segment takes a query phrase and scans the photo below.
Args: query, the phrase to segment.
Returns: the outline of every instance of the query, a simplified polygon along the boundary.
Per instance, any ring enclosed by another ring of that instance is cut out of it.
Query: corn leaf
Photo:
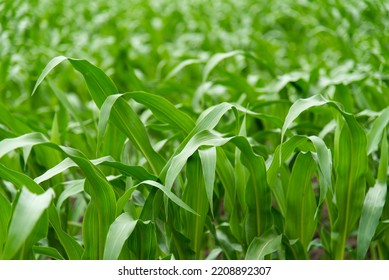
[[[110,227],[107,237],[107,241],[105,245],[104,254],[104,260],[116,260],[119,256],[125,242],[129,237],[134,230],[137,224],[137,220],[134,220],[128,213],[124,213],[117,217]]]
[[[155,256],[157,252],[157,244],[156,229],[155,224],[150,221],[143,221],[139,220],[133,232],[129,237],[127,247],[131,251],[132,258],[140,260],[151,260],[155,259]]]
[[[205,180],[203,170],[204,166],[200,160],[198,153],[189,158],[186,168],[187,176],[187,183],[184,190],[183,197],[183,201],[199,215],[194,215],[188,212],[183,214],[185,218],[184,233],[190,239],[193,250],[196,254],[197,260],[201,255],[201,250],[205,223],[209,208],[209,204],[207,198],[207,193],[205,185]]]
[[[35,254],[43,255],[44,256],[52,258],[50,259],[60,260],[64,260],[64,258],[58,251],[58,250],[52,247],[34,246],[33,245],[33,250]]]
[[[344,255],[345,243],[348,235],[358,220],[361,214],[365,194],[366,182],[367,159],[366,138],[364,131],[352,116],[343,114],[347,121],[345,123],[341,122],[338,126],[340,131],[338,131],[335,141],[334,154],[334,164],[336,180],[334,187],[336,199],[336,206],[339,213],[334,225],[333,244],[334,255],[336,259],[343,259]]]
[[[147,159],[154,172],[158,172],[164,166],[164,161],[160,155],[154,151],[147,136],[144,126],[135,112],[128,103],[123,100],[119,100],[113,108],[112,117],[114,125],[131,140],[134,145],[139,148],[142,153]],[[33,91],[33,94],[38,86],[53,68],[65,60],[69,60],[73,67],[82,74],[87,84],[92,97],[97,106],[100,108],[108,96],[112,94],[116,94],[118,91],[111,79],[100,69],[85,60],[68,58],[61,56],[55,58],[50,61],[38,79]]]
[[[370,131],[368,132],[367,137],[367,144],[368,154],[370,154],[375,151],[376,151],[379,145],[379,142],[383,133],[384,129],[388,126],[389,122],[389,107],[388,107],[380,113],[380,114],[374,122]]]
[[[360,221],[359,223],[357,245],[357,255],[358,259],[363,259],[368,251],[369,247],[377,228],[386,201],[387,189],[387,176],[386,172],[388,164],[388,149],[387,138],[385,137],[386,131],[385,128],[382,139],[381,150],[381,156],[380,160],[378,177],[376,183],[373,187],[369,189],[366,195],[364,202]]]
[[[12,259],[27,240],[34,228],[34,227],[44,212],[49,207],[54,195],[54,193],[51,188],[44,193],[39,195],[32,193],[26,188],[22,188],[19,197],[16,199],[9,227],[7,239],[2,257],[2,259]]]
[[[8,228],[11,217],[12,212],[12,208],[11,204],[8,200],[8,199],[3,196],[4,195],[0,193],[0,209],[2,214],[0,216],[0,256],[2,256],[3,252],[4,244],[7,240]]]
[[[199,150],[199,154],[201,161],[203,174],[204,178],[206,193],[209,205],[209,207],[213,216],[213,199],[214,187],[216,168],[217,156],[216,147],[211,147],[213,148]]]
[[[216,54],[210,58],[204,68],[203,75],[203,81],[205,81],[208,79],[209,75],[214,68],[222,61],[228,58],[233,57],[237,55],[243,54],[243,52],[238,50],[239,51],[233,51],[226,53],[220,53]]]
[[[82,250],[81,246],[62,229],[61,224],[58,213],[52,204],[48,209],[50,223],[51,223],[54,229],[57,234],[59,239],[67,254],[70,259],[81,259]],[[39,186],[36,182],[24,174],[15,171],[7,168],[0,163],[0,177],[5,179],[11,182],[19,189],[25,186],[29,191],[38,194],[44,194],[44,189]]]
[[[248,248],[245,258],[247,260],[264,260],[267,255],[274,253],[280,250],[281,250],[282,239],[282,235],[277,235],[272,231],[268,231],[261,236],[259,237],[255,237]]]
[[[309,154],[299,153],[293,167],[286,195],[287,206],[287,210],[285,218],[285,234],[291,240],[296,239],[300,240],[304,248],[307,248],[313,237],[316,228],[317,220],[315,217],[316,206],[316,202],[311,181],[313,172],[315,168],[315,165],[312,156]]]

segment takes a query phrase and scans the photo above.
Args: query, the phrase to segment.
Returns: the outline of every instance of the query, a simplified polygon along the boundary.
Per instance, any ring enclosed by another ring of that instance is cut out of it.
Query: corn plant
[[[1,30],[6,31],[19,28],[19,32],[4,32],[0,50],[1,74],[0,132],[0,259],[368,259],[389,259],[388,152],[389,101],[386,28],[388,5],[379,1],[353,1],[343,4],[336,1],[272,1],[215,1],[212,5],[199,1],[132,1],[133,18],[140,14],[145,19],[133,22],[126,17],[119,0],[110,7],[103,1],[97,1],[94,7],[72,0],[80,19],[69,18],[69,29],[59,30],[55,18],[61,11],[47,12],[45,0],[39,3],[37,12],[46,16],[41,25],[57,40],[49,40],[50,52],[43,56],[41,46],[30,46],[38,64],[31,70],[29,53],[19,43],[41,38],[43,34],[29,25],[35,18],[27,12],[30,4],[19,1],[0,4],[4,15]],[[89,38],[98,25],[102,41],[92,37],[89,43],[68,38]],[[15,54],[12,45],[17,45],[24,59]],[[57,50],[67,52],[68,56],[56,56]],[[29,69],[30,77],[18,68]],[[247,18],[236,17],[248,11]],[[15,24],[24,18],[25,25]],[[90,17],[94,12],[101,17]]]

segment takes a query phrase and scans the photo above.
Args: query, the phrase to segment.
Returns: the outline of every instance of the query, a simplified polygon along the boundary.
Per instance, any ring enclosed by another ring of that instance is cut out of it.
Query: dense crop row
[[[6,1],[0,4],[1,21],[0,64],[0,259],[338,259],[389,259],[388,153],[389,93],[388,37],[389,5],[384,1],[255,1],[116,1]]]

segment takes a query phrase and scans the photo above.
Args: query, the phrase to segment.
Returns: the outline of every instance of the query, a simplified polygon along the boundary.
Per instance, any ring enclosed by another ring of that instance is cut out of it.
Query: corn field
[[[389,259],[388,129],[389,112],[389,2],[383,0],[317,1],[299,0],[253,1],[126,0],[104,1],[16,0],[0,2],[0,259],[40,260],[193,259],[224,260]]]

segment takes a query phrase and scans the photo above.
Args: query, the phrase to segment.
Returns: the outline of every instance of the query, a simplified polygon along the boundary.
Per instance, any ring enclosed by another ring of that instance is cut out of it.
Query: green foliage
[[[341,259],[389,259],[388,148],[389,102],[388,45],[389,6],[382,1],[254,1],[206,1],[134,0],[96,1],[92,4],[81,1],[16,1],[0,2],[0,216],[0,259]]]

